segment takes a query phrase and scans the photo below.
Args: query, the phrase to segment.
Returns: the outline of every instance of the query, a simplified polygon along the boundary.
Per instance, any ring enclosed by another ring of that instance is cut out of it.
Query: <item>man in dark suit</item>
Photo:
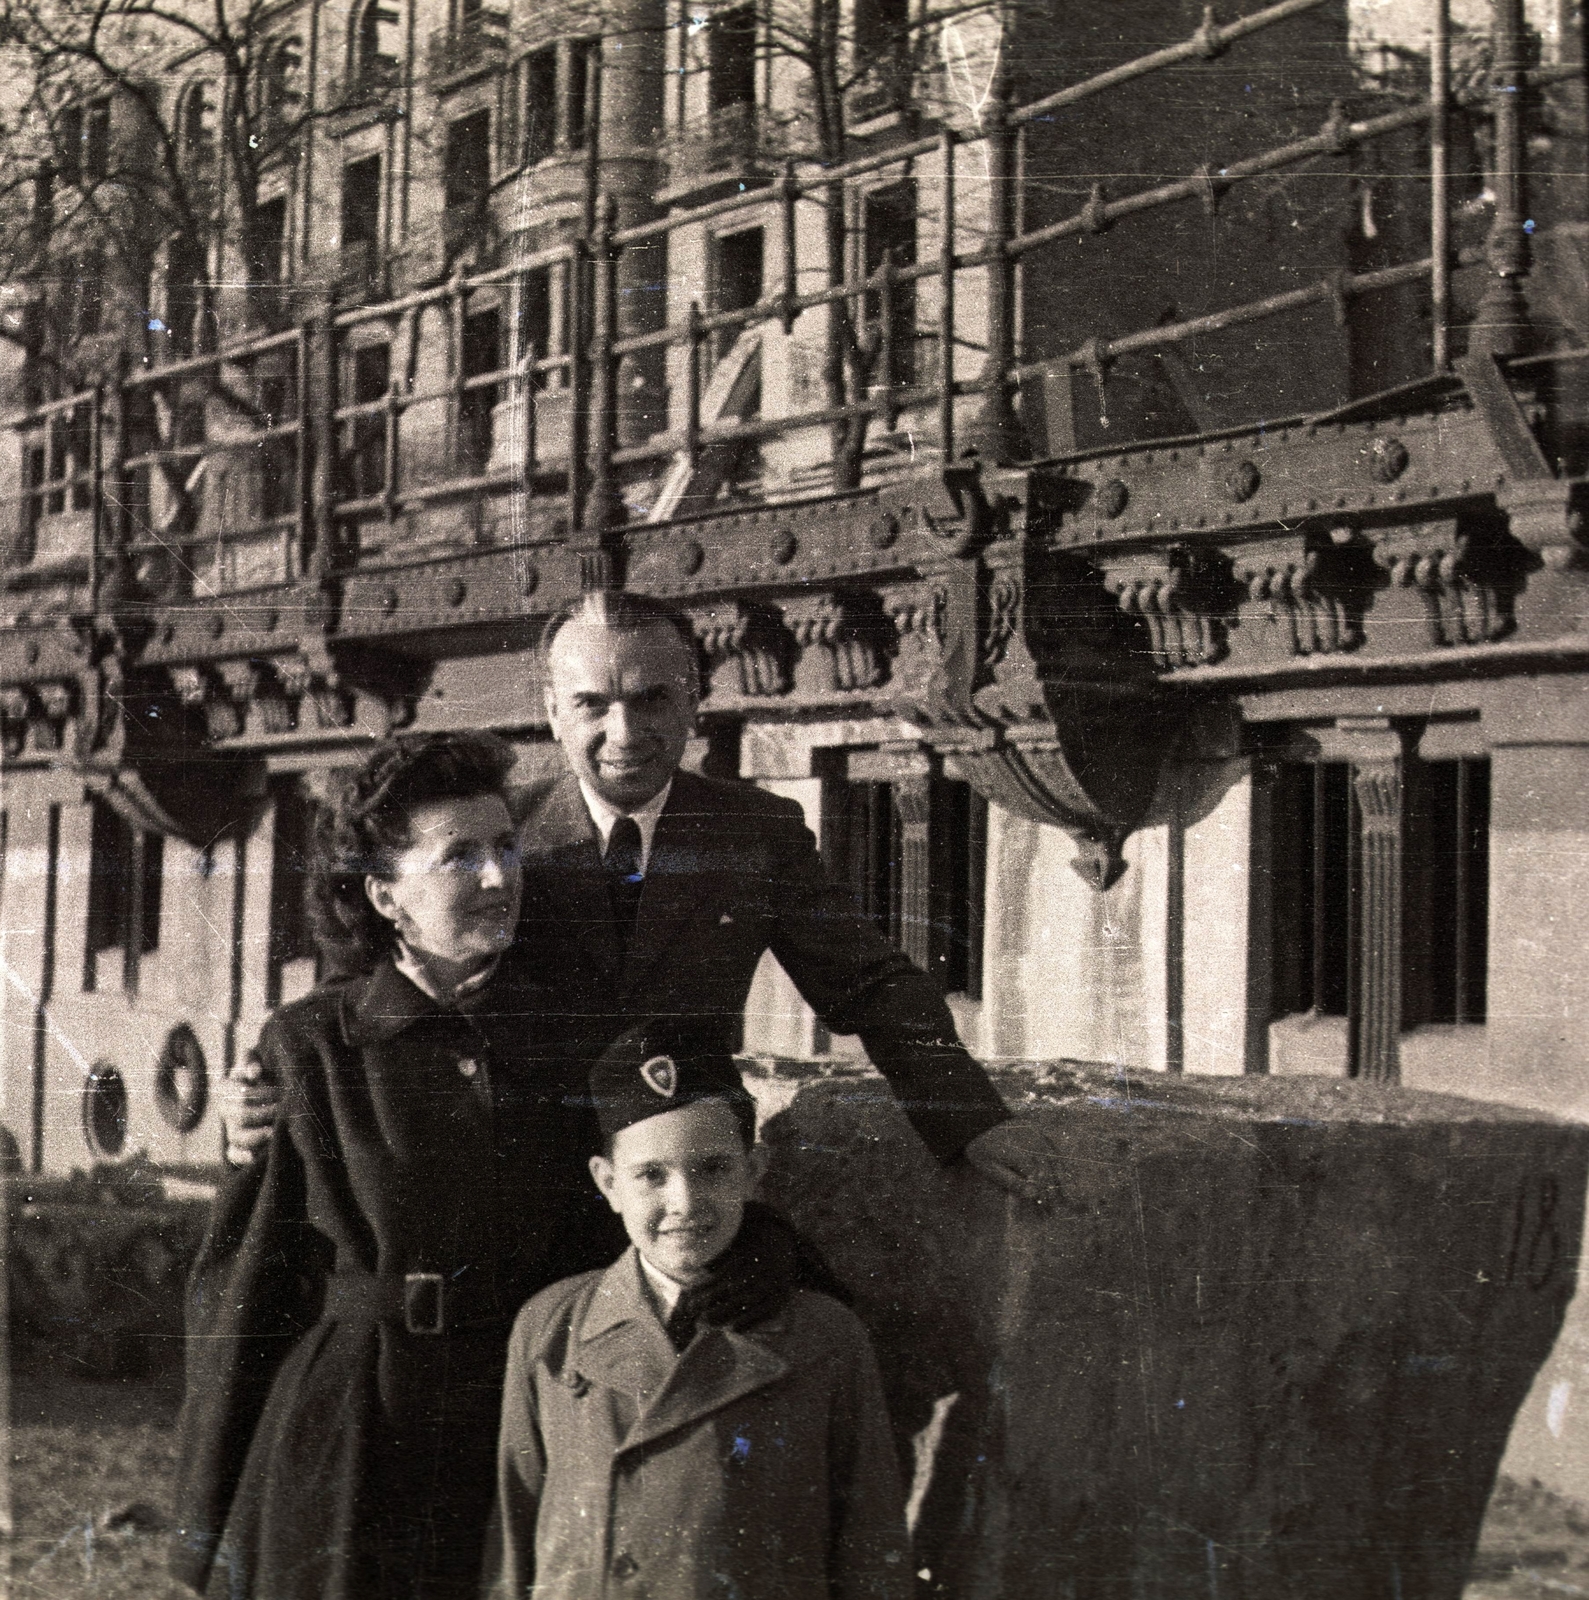
[[[560,1032],[592,1057],[637,1020],[667,1013],[740,1015],[762,952],[771,950],[809,1004],[834,1032],[858,1034],[924,1141],[941,1161],[962,1155],[986,1176],[1026,1198],[1040,1199],[1056,1186],[1055,1155],[1038,1129],[1012,1120],[982,1068],[963,1050],[938,985],[878,934],[823,871],[798,806],[747,784],[704,779],[680,768],[700,700],[695,646],[688,622],[658,601],[621,592],[591,593],[551,621],[544,637],[547,711],[568,770],[531,791],[523,825],[525,892],[519,932],[545,975]],[[229,1154],[246,1160],[273,1118],[271,1087],[256,1083],[226,1098]]]

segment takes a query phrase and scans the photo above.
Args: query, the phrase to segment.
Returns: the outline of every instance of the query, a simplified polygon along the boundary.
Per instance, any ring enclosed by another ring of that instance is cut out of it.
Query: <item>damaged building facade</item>
[[[615,584],[671,598],[693,617],[708,683],[694,760],[799,800],[830,864],[889,935],[945,982],[965,1043],[982,1057],[1110,1062],[1171,1073],[1328,1073],[1589,1115],[1589,726],[1583,471],[1589,456],[1584,87],[1575,9],[1565,1],[1285,0],[1242,16],[1179,0],[1110,7],[852,0],[835,9],[670,0],[491,7],[472,0],[291,1],[251,13],[242,67],[175,39],[123,84],[77,67],[50,80],[28,271],[8,286],[0,705],[3,740],[4,1122],[34,1172],[147,1155],[189,1173],[218,1162],[214,1083],[317,970],[299,891],[313,807],[333,778],[389,732],[488,726],[516,742],[526,778],[554,766],[534,646],[543,619],[582,590]],[[1589,1499],[1589,1334],[1577,1312],[1514,1437],[1513,1469]],[[769,962],[744,1020],[745,1053],[791,1065],[849,1058]],[[185,197],[146,222],[140,197],[162,184]]]

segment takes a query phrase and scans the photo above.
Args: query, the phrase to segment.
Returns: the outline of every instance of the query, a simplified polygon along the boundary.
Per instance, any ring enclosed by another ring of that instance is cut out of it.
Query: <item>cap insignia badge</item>
[[[660,1097],[671,1098],[675,1095],[678,1084],[678,1071],[676,1063],[670,1056],[659,1055],[646,1060],[640,1068],[640,1074],[647,1087]]]

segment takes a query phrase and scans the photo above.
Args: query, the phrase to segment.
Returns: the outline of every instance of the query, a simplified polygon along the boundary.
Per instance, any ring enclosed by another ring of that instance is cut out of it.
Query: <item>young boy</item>
[[[590,1079],[605,1149],[589,1163],[596,1185],[622,1218],[632,1246],[608,1270],[570,1278],[538,1294],[520,1313],[511,1336],[499,1448],[498,1499],[486,1564],[492,1600],[590,1600],[611,1596],[686,1600],[904,1600],[912,1586],[899,1473],[872,1349],[855,1316],[827,1296],[797,1288],[779,1312],[744,1331],[695,1323],[691,1291],[708,1282],[739,1230],[744,1207],[765,1167],[765,1151],[754,1142],[755,1109],[725,1048],[660,1020],[630,1031],[604,1053]]]

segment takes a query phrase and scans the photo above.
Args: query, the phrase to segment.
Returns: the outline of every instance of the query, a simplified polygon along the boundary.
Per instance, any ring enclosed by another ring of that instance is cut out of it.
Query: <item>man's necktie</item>
[[[638,822],[630,816],[621,816],[615,821],[608,840],[604,860],[615,919],[625,948],[633,929],[643,887],[642,860],[642,838]]]

